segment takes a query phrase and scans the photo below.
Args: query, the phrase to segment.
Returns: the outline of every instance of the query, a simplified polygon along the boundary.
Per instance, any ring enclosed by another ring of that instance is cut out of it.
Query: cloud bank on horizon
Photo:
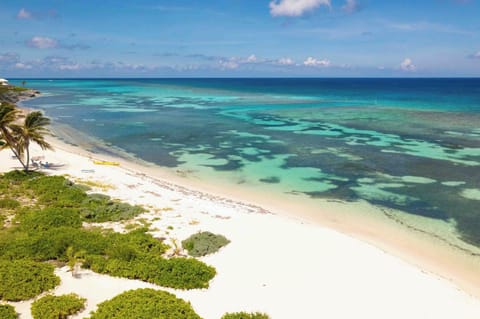
[[[113,0],[93,4],[53,1],[4,0],[0,5],[0,18],[4,26],[0,29],[0,75],[7,77],[48,77],[131,76],[147,77],[164,76],[480,76],[480,21],[474,12],[480,12],[480,5],[475,1],[444,0],[419,3],[411,0],[400,3],[375,0],[248,0],[227,3],[217,0],[201,4],[193,0],[182,0],[174,5],[169,2],[156,0],[127,1],[120,3]]]

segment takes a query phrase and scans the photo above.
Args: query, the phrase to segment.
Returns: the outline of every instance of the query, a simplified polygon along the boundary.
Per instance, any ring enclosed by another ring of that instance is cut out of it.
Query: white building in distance
[[[1,78],[0,79],[0,85],[5,86],[9,85],[8,84],[8,80]]]

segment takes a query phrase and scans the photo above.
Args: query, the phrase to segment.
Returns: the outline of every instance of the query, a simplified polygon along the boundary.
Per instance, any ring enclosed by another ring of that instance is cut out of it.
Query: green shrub
[[[70,315],[72,315],[84,309],[85,305],[86,299],[82,298],[75,294],[69,294],[60,296],[48,295],[41,298],[32,303],[31,308],[31,312],[34,319],[66,319]]]
[[[97,222],[116,221],[132,219],[134,217],[146,211],[145,209],[139,206],[133,206],[129,204],[111,200],[110,197],[102,194],[90,194],[82,203],[82,207],[80,211],[83,218],[88,221]]]
[[[17,301],[30,299],[45,291],[52,289],[60,283],[60,279],[54,274],[54,267],[49,264],[36,262],[25,260],[16,260],[14,261],[0,261],[0,299],[11,301]]]
[[[109,244],[105,236],[100,231],[90,231],[83,229],[79,229],[68,227],[59,227],[43,231],[33,232],[27,230],[17,231],[13,230],[0,234],[0,255],[4,259],[11,259],[11,260],[23,258],[33,259],[39,261],[56,260],[67,261],[66,250],[71,246],[76,250],[84,250],[92,254],[103,254]]]
[[[21,228],[32,232],[37,231],[43,231],[51,228],[66,227],[79,228],[83,225],[81,219],[77,211],[70,208],[46,208],[38,211],[30,210],[18,215],[14,222],[19,222]]]
[[[83,266],[99,273],[128,278],[137,279],[168,287],[183,289],[203,288],[208,287],[208,283],[216,274],[215,269],[195,259],[187,258],[166,259],[161,256],[168,247],[161,242],[145,232],[146,229],[139,229],[126,234],[63,227],[30,233],[15,231],[0,233],[0,255],[4,259],[32,258],[39,261],[56,260],[68,262],[67,250],[70,246],[75,251],[84,251],[85,262]]]
[[[169,247],[160,240],[155,238],[151,235],[147,233],[148,228],[142,227],[125,234],[115,233],[110,233],[109,236],[112,242],[112,246],[123,244],[129,245],[135,249],[138,253],[143,254],[147,254],[153,256],[159,256],[166,252]]]
[[[133,279],[138,279],[166,287],[181,289],[185,289],[208,288],[210,280],[214,277],[216,273],[215,269],[195,259],[189,258],[178,258],[166,259],[159,257],[139,257],[128,260],[109,258],[102,256],[87,256],[83,267],[89,268],[98,273]]]
[[[87,195],[84,191],[74,186],[73,183],[62,176],[42,176],[35,178],[28,181],[26,186],[32,190],[38,198],[38,203],[52,207],[61,207],[68,208],[79,207]]]
[[[174,288],[187,289],[208,287],[209,282],[215,275],[215,269],[197,260],[184,258],[168,259],[161,257],[169,247],[161,241],[152,237],[147,228],[139,228],[125,234],[117,233],[107,230],[81,227],[83,220],[98,221],[126,219],[143,211],[143,208],[112,201],[108,196],[97,194],[88,195],[83,191],[61,176],[25,175],[17,171],[6,176],[0,176],[0,185],[4,185],[8,196],[12,197],[11,192],[28,195],[37,206],[18,209],[12,227],[0,229],[0,260],[7,261],[26,259],[39,262],[54,260],[71,264],[76,260],[81,260],[84,268],[88,268],[101,273],[128,278],[138,279]],[[85,212],[90,212],[85,216],[81,217]]]
[[[10,305],[0,304],[0,318],[5,319],[17,319],[18,317],[14,307]]]
[[[217,235],[210,232],[201,232],[191,236],[182,242],[183,249],[186,249],[191,256],[198,257],[204,256],[209,254],[217,252],[220,248],[231,242],[228,239],[221,235]]]
[[[141,206],[133,206],[129,204],[111,200],[109,196],[98,194],[87,194],[85,186],[77,185],[62,176],[47,176],[32,172],[28,174],[20,171],[12,171],[1,176],[0,181],[0,189],[7,189],[11,195],[15,192],[21,194],[32,194],[37,200],[38,204],[46,206],[50,208],[70,208],[78,210],[82,218],[87,221],[96,222],[117,221],[130,219],[146,211]]]
[[[165,318],[178,319],[202,319],[194,311],[190,304],[181,299],[176,298],[176,296],[167,292],[150,289],[139,289],[128,291],[98,305],[98,309],[91,315],[90,319],[104,319],[108,318],[125,319]]]
[[[0,230],[4,229],[5,227],[6,216],[0,213]]]
[[[20,207],[20,202],[19,202],[16,200],[8,198],[2,198],[4,199],[0,199],[0,208],[7,209],[14,209]]]
[[[36,178],[40,176],[45,176],[41,173],[37,172],[31,172],[25,173],[27,172],[17,170],[13,170],[2,175],[2,179],[12,182],[21,182],[29,180]]]
[[[267,315],[262,313],[257,312],[255,313],[239,312],[235,312],[237,313],[228,313],[224,315],[223,315],[221,319],[267,319],[271,318]]]

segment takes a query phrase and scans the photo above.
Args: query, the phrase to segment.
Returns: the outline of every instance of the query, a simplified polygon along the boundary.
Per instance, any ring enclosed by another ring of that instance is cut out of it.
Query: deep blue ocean
[[[326,198],[347,201],[366,200],[376,205],[400,210],[407,214],[425,217],[433,221],[443,221],[452,226],[456,236],[467,242],[480,246],[480,79],[287,79],[133,79],[27,80],[27,86],[41,91],[43,96],[23,104],[42,109],[58,124],[66,125],[100,140],[102,144],[121,149],[142,159],[203,180],[221,181],[262,191],[308,198]],[[100,151],[99,145],[90,147],[92,151]],[[70,143],[81,144],[78,140],[69,140]]]

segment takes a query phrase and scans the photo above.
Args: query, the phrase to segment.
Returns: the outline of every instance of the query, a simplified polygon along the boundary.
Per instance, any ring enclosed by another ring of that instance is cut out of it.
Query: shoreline
[[[173,208],[174,214],[170,217],[165,211],[155,228],[164,229],[171,225],[175,226],[171,234],[158,231],[155,236],[182,239],[199,229],[223,234],[232,241],[232,245],[211,256],[203,257],[203,261],[216,267],[218,272],[207,291],[172,291],[179,297],[191,302],[198,313],[206,318],[220,318],[221,311],[263,311],[275,318],[310,317],[317,312],[317,297],[333,302],[331,306],[323,305],[332,318],[350,318],[358,314],[353,306],[349,315],[334,315],[338,308],[363,302],[370,306],[379,305],[378,315],[368,316],[372,318],[384,318],[388,307],[390,312],[397,311],[393,318],[452,318],[455,310],[459,318],[477,318],[480,314],[480,280],[478,258],[474,259],[454,248],[438,244],[429,234],[405,228],[385,215],[381,208],[364,202],[351,203],[321,200],[313,206],[277,197],[275,202],[263,194],[251,194],[239,188],[225,190],[225,185],[206,183],[138,159],[121,158],[111,154],[92,153],[80,146],[71,145],[55,137],[49,138],[56,151],[40,151],[36,146],[31,154],[42,155],[50,162],[63,162],[67,165],[56,170],[43,170],[55,174],[68,174],[72,179],[109,182],[116,188],[106,192],[111,196],[134,204],[151,205],[159,209]],[[73,318],[82,318],[100,302],[112,297],[126,287],[144,287],[145,283],[118,278],[109,279],[86,271],[86,281],[71,281],[67,272],[62,275],[62,286],[55,288],[55,294],[89,290],[82,285],[97,279],[113,283],[105,292],[95,292],[86,311]],[[98,166],[93,164],[92,159],[120,162],[120,166]],[[16,306],[28,312],[29,302]],[[0,153],[0,158],[10,154],[6,150]],[[293,312],[291,308],[302,309],[303,313]],[[81,172],[87,169],[94,170],[94,174]],[[428,311],[438,311],[429,317]],[[223,306],[212,307],[214,302]],[[427,311],[427,307],[439,307]],[[237,274],[241,270],[244,277]],[[19,318],[30,318],[26,315]]]
[[[226,190],[225,185],[217,185],[190,178],[181,174],[176,174],[170,170],[138,158],[131,154],[125,153],[126,157],[109,154],[93,153],[77,145],[71,145],[55,136],[51,141],[54,147],[71,153],[78,154],[89,159],[98,159],[116,162],[120,162],[120,169],[126,170],[129,174],[146,178],[163,187],[171,187],[179,189],[185,193],[198,193],[218,201],[234,202],[250,208],[254,211],[282,216],[294,219],[300,222],[328,228],[367,243],[391,255],[398,257],[416,267],[452,282],[461,289],[480,300],[480,249],[472,246],[477,252],[470,251],[447,241],[437,235],[412,226],[395,219],[390,214],[395,214],[394,210],[374,205],[365,201],[347,202],[338,200],[316,199],[306,204],[304,199],[296,200],[292,198],[281,200],[277,197],[274,203],[263,195],[245,191],[242,187]],[[407,214],[403,212],[395,212],[399,214]]]

